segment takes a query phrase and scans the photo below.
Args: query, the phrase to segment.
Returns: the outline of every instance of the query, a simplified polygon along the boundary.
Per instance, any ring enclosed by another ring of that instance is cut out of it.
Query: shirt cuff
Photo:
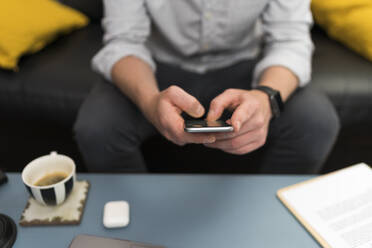
[[[254,70],[253,77],[253,81],[252,85],[253,87],[258,85],[261,75],[264,71],[266,69],[272,66],[282,66],[287,68],[297,76],[299,80],[299,86],[302,87],[308,84],[311,79],[311,55],[309,56],[303,55],[303,56],[288,49],[279,49],[269,53],[260,60],[257,64]]]
[[[114,65],[116,63],[121,59],[128,56],[135,56],[139,58],[148,64],[154,72],[156,70],[156,66],[154,62],[148,49],[144,45],[134,44],[130,44],[117,42],[115,43],[109,43],[98,52],[93,58],[91,63],[93,70],[99,73],[105,77],[108,81],[112,82],[111,72]]]

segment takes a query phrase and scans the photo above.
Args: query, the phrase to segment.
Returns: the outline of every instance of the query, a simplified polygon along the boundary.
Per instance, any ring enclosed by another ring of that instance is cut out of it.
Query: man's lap
[[[132,152],[138,151],[141,144],[147,137],[156,134],[156,131],[133,103],[112,84],[103,81],[93,89],[81,108],[75,128],[78,140],[87,139],[85,143],[106,142],[105,146],[119,153]],[[286,104],[283,116],[271,123],[267,143],[262,150],[268,150],[278,142],[282,142],[278,151],[289,156],[294,155],[290,152],[299,153],[303,149],[311,149],[311,144],[307,143],[312,139],[316,140],[324,132],[329,132],[332,128],[336,134],[338,132],[337,121],[332,107],[324,96],[307,88],[296,91]],[[161,90],[176,84],[198,99],[208,111],[209,104],[212,99],[226,89],[233,88],[250,89],[251,85],[252,70],[254,66],[254,61],[246,61],[223,69],[201,74],[192,73],[170,65],[158,63],[156,76]],[[263,172],[270,172],[273,168],[268,168],[267,164],[271,164],[276,162],[266,158],[262,154]],[[296,151],[291,151],[295,148],[282,146],[285,138],[299,149]],[[304,159],[313,154],[304,151]],[[284,171],[298,170],[289,166]],[[87,159],[87,152],[82,151],[83,157]],[[324,142],[318,146],[324,146],[329,144]],[[314,152],[313,156],[319,156],[318,152]],[[300,141],[296,145],[296,139]],[[332,123],[328,122],[330,117]],[[258,152],[264,154],[266,152]]]

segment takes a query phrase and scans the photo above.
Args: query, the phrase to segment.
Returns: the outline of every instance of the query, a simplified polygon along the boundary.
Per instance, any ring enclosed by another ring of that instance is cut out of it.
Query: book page
[[[329,245],[325,247],[350,248],[372,248],[372,169],[365,164],[359,164],[324,176],[280,190],[278,194],[288,207],[296,212],[298,218],[306,223]]]

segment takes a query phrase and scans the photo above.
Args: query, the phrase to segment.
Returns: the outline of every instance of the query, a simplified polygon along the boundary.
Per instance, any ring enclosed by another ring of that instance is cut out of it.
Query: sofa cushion
[[[315,22],[326,30],[329,36],[339,41],[371,61],[372,61],[372,34],[370,31],[372,28],[372,0],[326,0],[328,1],[320,0],[311,0],[311,7]]]
[[[362,123],[372,124],[372,71],[372,63],[359,55],[346,48],[339,43],[328,38],[324,32],[318,29],[314,29],[312,33],[312,37],[316,48],[313,59],[313,73],[311,86],[321,91],[326,93],[334,104],[340,117],[341,121],[343,127],[356,126]]]
[[[36,121],[51,121],[56,124],[67,126],[71,126],[74,120],[79,107],[84,98],[88,93],[92,85],[100,79],[98,75],[92,72],[90,65],[90,61],[93,55],[97,52],[101,45],[102,32],[99,24],[94,24],[73,33],[65,37],[61,38],[38,53],[24,58],[21,62],[19,72],[14,72],[0,71],[0,111],[10,118],[22,116],[24,119]]]
[[[22,55],[35,53],[43,48],[52,41],[59,35],[69,33],[73,30],[86,26],[89,21],[87,17],[81,13],[64,5],[52,0],[15,0],[11,1],[0,1],[0,28],[1,32],[0,39],[0,67],[12,70],[17,70],[17,63]]]

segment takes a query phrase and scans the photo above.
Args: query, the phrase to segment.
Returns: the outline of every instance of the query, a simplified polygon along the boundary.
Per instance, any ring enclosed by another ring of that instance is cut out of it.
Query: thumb
[[[230,89],[232,90],[227,90],[213,99],[211,102],[207,118],[208,121],[213,121],[219,119],[223,113],[223,111],[227,108],[231,107],[235,107],[239,102],[238,96],[239,96],[237,91]]]
[[[177,86],[172,86],[168,88],[170,98],[172,103],[191,116],[195,118],[198,118],[204,115],[205,110],[201,103],[194,97],[186,92],[184,90]]]
[[[237,133],[245,122],[246,122],[253,116],[254,112],[253,108],[248,104],[247,103],[243,103],[236,108],[231,118],[231,123],[234,127],[234,131],[235,129]]]

